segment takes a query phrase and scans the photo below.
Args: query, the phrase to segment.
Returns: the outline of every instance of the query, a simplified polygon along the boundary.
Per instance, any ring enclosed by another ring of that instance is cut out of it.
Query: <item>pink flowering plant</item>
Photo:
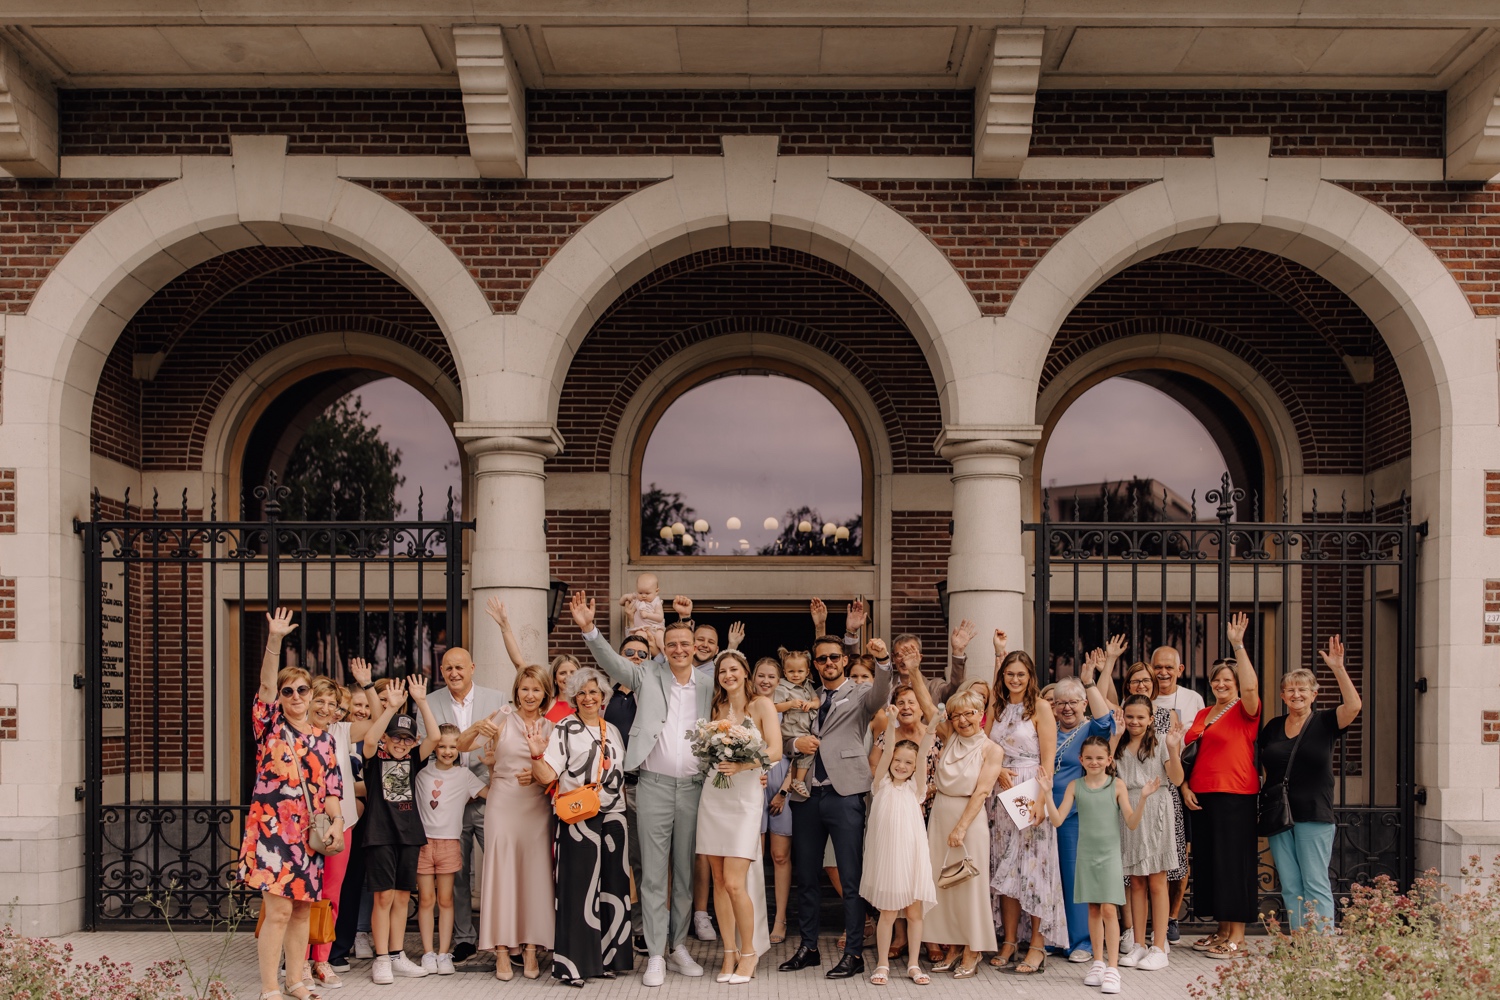
[[[763,767],[769,767],[768,747],[763,738],[752,728],[722,720],[714,721],[700,719],[685,735],[690,741],[690,751],[701,764],[703,773],[714,770],[713,786],[720,788],[730,788],[732,783],[730,776],[716,770],[718,763],[754,764]]]
[[[8,1000],[88,1000],[93,997],[114,1000],[181,1000],[188,995],[200,995],[209,1000],[232,1000],[234,994],[221,982],[214,982],[205,994],[185,994],[181,988],[182,963],[173,960],[154,963],[137,979],[130,963],[101,958],[98,963],[80,962],[74,958],[72,944],[58,944],[47,939],[23,936],[7,923],[0,930],[0,996]]]
[[[1369,885],[1355,885],[1341,903],[1343,922],[1335,933],[1321,933],[1316,917],[1289,934],[1273,916],[1266,919],[1268,941],[1245,958],[1220,965],[1211,977],[1201,977],[1188,989],[1191,996],[1205,1000],[1467,1000],[1500,993],[1500,876],[1486,872],[1478,857],[1472,855],[1456,890],[1440,882],[1434,870],[1415,880],[1411,891],[1402,893],[1397,882],[1382,874]]]

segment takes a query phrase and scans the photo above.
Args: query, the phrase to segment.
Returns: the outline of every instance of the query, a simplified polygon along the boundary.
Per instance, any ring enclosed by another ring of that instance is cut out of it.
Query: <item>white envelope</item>
[[[1035,816],[1032,811],[1032,802],[1039,798],[1041,791],[1039,783],[1033,778],[1000,792],[999,798],[1007,813],[1018,829],[1026,829],[1034,824]]]

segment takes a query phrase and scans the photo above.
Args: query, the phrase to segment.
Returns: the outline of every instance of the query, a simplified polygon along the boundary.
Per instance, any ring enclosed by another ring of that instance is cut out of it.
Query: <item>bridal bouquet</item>
[[[705,771],[714,770],[713,786],[720,788],[731,788],[730,776],[716,770],[716,765],[724,762],[769,766],[768,746],[755,729],[725,721],[700,720],[686,733],[693,756],[700,761]]]

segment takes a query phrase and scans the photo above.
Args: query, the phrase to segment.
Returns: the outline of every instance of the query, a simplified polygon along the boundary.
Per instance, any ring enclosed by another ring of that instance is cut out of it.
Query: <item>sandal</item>
[[[1235,959],[1244,957],[1246,953],[1243,942],[1221,941],[1220,943],[1206,950],[1205,954],[1209,957],[1215,959]]]
[[[298,982],[287,984],[284,988],[284,992],[295,995],[300,991],[306,990],[307,996],[298,996],[296,1000],[322,1000],[321,995],[317,993],[313,990],[313,984],[306,980],[299,980]]]
[[[283,994],[279,989],[277,990],[267,991],[260,994],[259,1000],[283,1000]]]
[[[988,960],[991,967],[998,969],[1003,969],[1016,965],[1019,956],[1018,942],[1012,941],[1004,941],[1001,946],[1001,950]],[[1004,952],[1008,946],[1011,950],[1009,957],[1005,957]]]
[[[779,944],[785,941],[786,937],[786,929],[784,923],[778,923],[776,926],[780,928],[778,932],[774,927],[769,936],[769,941],[771,945]]]
[[[908,967],[908,977],[917,985],[930,985],[930,976],[923,970],[919,964],[914,964]]]
[[[1040,974],[1045,971],[1047,957],[1045,951],[1033,948],[1026,953],[1025,960],[1009,968],[1001,970],[1008,974],[1025,976]],[[1030,955],[1037,952],[1042,957],[1036,962],[1031,962]]]
[[[1222,943],[1221,939],[1217,933],[1199,939],[1190,946],[1192,950],[1198,952],[1206,952]]]
[[[870,980],[872,985],[883,986],[888,985],[889,973],[889,967],[882,965],[876,969]]]

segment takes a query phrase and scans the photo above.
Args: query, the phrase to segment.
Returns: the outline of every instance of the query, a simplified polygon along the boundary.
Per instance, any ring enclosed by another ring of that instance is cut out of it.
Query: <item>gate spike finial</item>
[[[454,494],[453,487],[450,485],[447,490],[447,500],[446,519],[450,521],[454,520]]]
[[[210,521],[217,521],[217,494],[216,487],[211,487],[210,502]]]
[[[1193,489],[1190,494],[1190,521],[1197,522],[1196,501],[1196,489]]]
[[[1316,516],[1318,512],[1318,500],[1317,489],[1313,487],[1312,494],[1311,513]]]
[[[1369,492],[1369,507],[1368,512],[1370,524],[1376,523],[1377,517],[1377,512],[1376,495],[1373,487]]]
[[[125,517],[129,518],[130,498],[131,488],[127,486],[125,489],[123,499],[123,505],[125,512]]]
[[[1129,489],[1130,504],[1129,508],[1130,512],[1129,516],[1132,523],[1136,523],[1140,521],[1139,501],[1139,492],[1133,479]]]
[[[95,487],[92,492],[90,505],[91,513],[91,520],[97,523],[101,518],[101,500],[99,488]]]
[[[1252,520],[1256,522],[1260,522],[1259,494],[1257,489],[1252,492]]]
[[[424,488],[419,485],[419,492],[417,512],[417,520],[420,521],[424,519]]]
[[[181,501],[181,519],[184,521],[188,520],[188,490],[185,486],[182,490]]]
[[[1281,500],[1281,515],[1282,523],[1289,523],[1290,519],[1289,512],[1289,491],[1284,488]]]
[[[157,487],[153,487],[152,494],[152,519],[156,521],[159,517],[159,492]]]
[[[1347,516],[1348,512],[1347,501],[1347,488],[1341,491],[1341,515],[1340,517],[1341,523],[1347,523]]]
[[[1167,487],[1164,484],[1163,489],[1161,506],[1158,512],[1158,521],[1163,523],[1168,520],[1169,500],[1169,495]]]
[[[1107,523],[1109,519],[1110,495],[1111,490],[1107,481],[1101,487],[1101,521]]]
[[[1081,521],[1080,502],[1078,491],[1075,489],[1073,500],[1073,521],[1077,522]]]

